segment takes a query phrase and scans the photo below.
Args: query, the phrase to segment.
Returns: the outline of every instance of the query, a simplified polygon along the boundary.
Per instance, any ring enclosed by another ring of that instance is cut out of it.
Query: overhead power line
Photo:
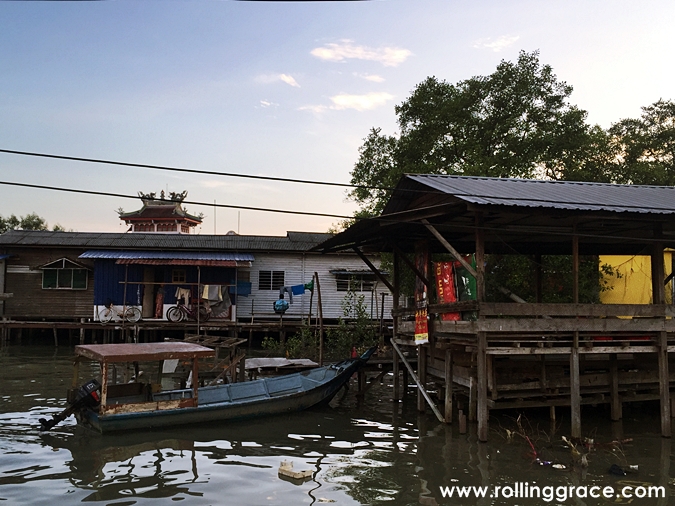
[[[270,212],[286,214],[300,215],[346,219],[353,219],[353,216],[349,216],[333,214],[299,211],[286,210],[267,208],[221,204],[185,200],[181,202],[186,204],[244,210]],[[40,189],[65,192],[90,195],[114,197],[132,199],[138,199],[139,195],[131,195],[97,191],[58,187],[5,181],[0,181],[2,185]],[[161,201],[161,199],[152,199],[154,200]]]
[[[390,191],[395,189],[388,187],[357,185],[342,183],[277,177],[235,173],[213,171],[167,166],[145,164],[99,159],[31,152],[4,149],[0,149],[0,153],[5,153],[26,156],[82,162],[95,163],[129,167],[157,170],[217,176],[232,177],[272,181],[307,184],[349,188],[359,188]]]

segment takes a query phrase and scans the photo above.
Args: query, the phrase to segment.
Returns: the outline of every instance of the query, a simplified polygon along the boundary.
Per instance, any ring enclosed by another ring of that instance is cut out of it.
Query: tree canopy
[[[22,230],[49,230],[47,221],[36,213],[31,213],[27,215],[19,217],[13,214],[5,218],[0,215],[0,233],[3,233],[9,230],[21,229]],[[60,224],[55,224],[52,229],[54,231],[66,231]]]
[[[644,108],[642,118],[621,120],[607,130],[587,124],[587,113],[569,101],[573,87],[558,79],[550,66],[540,63],[538,50],[530,53],[521,51],[516,62],[502,61],[492,75],[472,77],[455,85],[430,76],[417,86],[405,101],[395,107],[399,128],[399,135],[384,135],[380,128],[372,128],[359,150],[359,158],[351,174],[351,184],[358,185],[349,196],[361,205],[358,215],[379,214],[400,177],[407,173],[420,173],[500,177],[538,178],[640,184],[675,185],[675,102],[662,100]]]

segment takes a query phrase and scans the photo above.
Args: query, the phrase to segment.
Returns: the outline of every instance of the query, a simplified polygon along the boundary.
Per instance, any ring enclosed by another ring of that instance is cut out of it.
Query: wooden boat
[[[349,379],[372,355],[374,347],[361,356],[335,364],[293,374],[244,382],[199,387],[199,360],[215,356],[213,349],[194,344],[178,342],[165,342],[146,344],[76,345],[74,382],[79,381],[78,366],[84,360],[89,359],[100,363],[101,380],[91,380],[78,388],[75,384],[69,393],[70,406],[50,420],[41,419],[42,429],[48,430],[71,414],[75,415],[79,422],[104,433],[116,431],[145,429],[204,423],[215,423],[228,420],[271,415],[303,410],[329,401]],[[114,384],[110,374],[115,364],[133,363],[138,378],[139,363],[148,362],[159,363],[159,372],[165,360],[176,360],[191,363],[191,388],[161,390],[161,372],[157,383],[130,382]]]

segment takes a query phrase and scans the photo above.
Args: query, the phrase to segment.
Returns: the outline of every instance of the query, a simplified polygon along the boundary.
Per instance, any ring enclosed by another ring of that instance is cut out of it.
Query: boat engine
[[[49,430],[75,412],[83,408],[92,408],[97,406],[100,402],[100,394],[101,384],[95,379],[91,379],[81,386],[68,392],[68,407],[58,414],[52,415],[52,419],[48,420],[43,418],[39,419],[40,423],[40,430],[45,431]]]

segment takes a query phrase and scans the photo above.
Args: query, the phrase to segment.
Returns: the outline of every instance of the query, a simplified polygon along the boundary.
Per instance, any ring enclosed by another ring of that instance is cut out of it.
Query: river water
[[[566,409],[559,409],[560,425],[553,428],[542,412],[530,411],[517,422],[518,412],[491,416],[490,442],[478,443],[471,423],[468,434],[459,434],[457,425],[440,425],[431,414],[417,414],[413,389],[400,404],[392,403],[391,375],[374,385],[360,403],[353,388],[326,407],[291,415],[211,426],[102,436],[78,426],[69,418],[47,435],[37,430],[38,420],[65,407],[65,392],[71,381],[71,348],[11,346],[0,349],[0,504],[43,505],[90,503],[105,505],[145,505],[178,503],[193,505],[291,505],[314,504],[430,505],[439,504],[480,505],[575,504],[675,504],[675,468],[671,467],[672,441],[659,437],[658,406],[644,405],[624,408],[624,421],[611,424],[605,407],[583,409],[584,434],[594,442],[580,443],[573,449],[564,441]],[[488,486],[487,497],[444,497],[441,487]],[[277,472],[283,460],[292,462],[295,470],[312,470],[313,478],[302,482],[281,478]],[[632,488],[633,498],[612,495],[611,499],[582,497],[592,487]],[[666,498],[635,498],[649,487],[664,487]],[[541,487],[540,499],[525,498],[525,485],[518,489],[516,483]],[[608,473],[613,463],[630,473],[623,476]],[[569,497],[569,486],[581,497]]]

